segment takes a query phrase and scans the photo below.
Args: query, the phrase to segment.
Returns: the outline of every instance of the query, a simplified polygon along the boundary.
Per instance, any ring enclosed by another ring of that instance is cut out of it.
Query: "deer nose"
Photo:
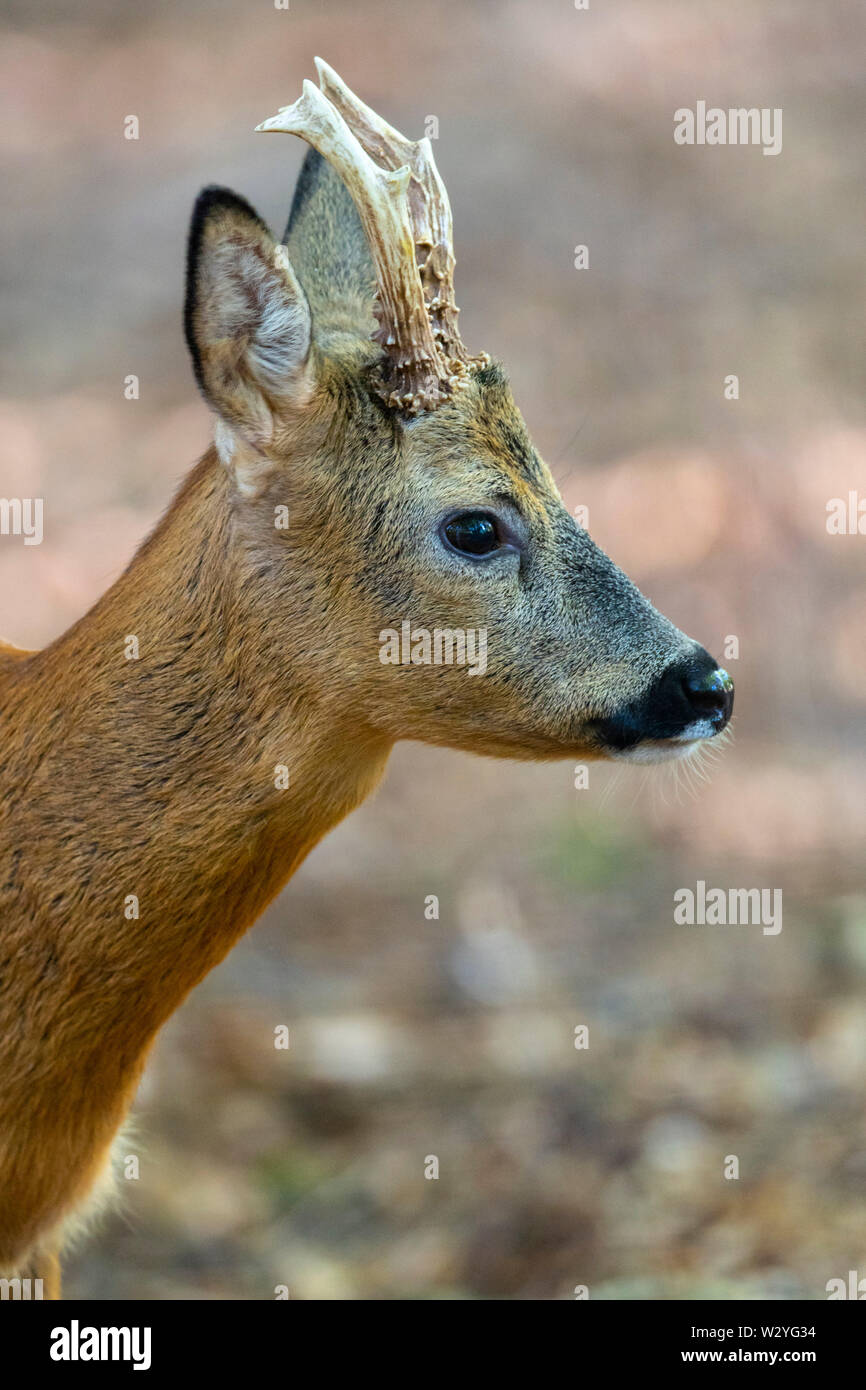
[[[725,728],[733,711],[734,686],[731,678],[702,647],[696,647],[687,658],[678,660],[666,669],[640,698],[595,725],[597,732],[608,747],[623,752],[642,742],[676,741],[689,742],[716,736]]]
[[[651,721],[657,722],[661,737],[687,737],[694,732],[697,737],[714,736],[721,732],[729,721],[733,709],[734,685],[728,673],[720,667],[705,649],[697,646],[687,660],[681,660],[667,669],[645,698],[644,711]]]
[[[714,664],[708,671],[705,662],[700,662],[697,668],[690,669],[683,675],[681,683],[685,697],[695,714],[695,719],[709,719],[719,732],[726,726],[732,713],[734,694],[734,683],[728,672]]]

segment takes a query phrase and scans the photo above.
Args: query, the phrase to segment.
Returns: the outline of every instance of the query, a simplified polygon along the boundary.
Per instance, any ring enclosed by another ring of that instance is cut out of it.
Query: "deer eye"
[[[496,520],[487,513],[479,512],[465,512],[451,518],[444,526],[443,531],[448,543],[458,552],[475,557],[486,556],[501,548],[502,542]]]

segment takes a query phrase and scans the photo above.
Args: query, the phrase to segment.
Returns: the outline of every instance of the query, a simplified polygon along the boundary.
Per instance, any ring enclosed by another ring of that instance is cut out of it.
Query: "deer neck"
[[[345,710],[316,703],[310,691],[292,687],[289,650],[285,696],[275,713],[272,692],[262,690],[263,639],[243,608],[245,559],[233,526],[224,471],[210,452],[195,470],[163,522],[141,548],[129,569],[88,615],[55,644],[24,663],[10,703],[31,735],[22,763],[30,769],[23,820],[27,839],[15,873],[35,954],[51,960],[54,1013],[74,1032],[92,1010],[86,1030],[121,1075],[135,1065],[156,1029],[256,918],[319,839],[362,800],[381,776],[391,746]],[[82,1055],[70,1038],[65,1057]],[[55,1007],[65,992],[71,1008]]]

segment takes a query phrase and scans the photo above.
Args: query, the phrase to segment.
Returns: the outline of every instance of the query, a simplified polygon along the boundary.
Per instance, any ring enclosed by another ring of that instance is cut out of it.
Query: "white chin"
[[[709,721],[699,721],[687,727],[680,735],[670,739],[654,740],[650,739],[644,740],[625,750],[608,750],[607,756],[613,760],[635,763],[658,763],[688,758],[701,743],[714,736],[716,731]]]

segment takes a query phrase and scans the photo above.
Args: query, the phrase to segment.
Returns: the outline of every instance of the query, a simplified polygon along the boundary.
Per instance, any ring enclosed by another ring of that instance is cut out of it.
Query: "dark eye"
[[[452,547],[459,552],[473,556],[485,556],[500,548],[501,542],[498,528],[495,519],[485,513],[475,512],[466,512],[452,518],[444,527],[444,533]]]

